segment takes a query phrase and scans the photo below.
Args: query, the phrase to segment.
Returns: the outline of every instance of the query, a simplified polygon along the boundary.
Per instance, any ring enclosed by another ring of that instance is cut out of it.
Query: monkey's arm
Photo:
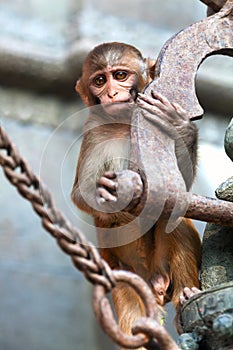
[[[116,161],[114,156],[111,162],[107,156],[108,161],[107,165],[103,166],[106,160],[103,149],[98,155],[95,152],[97,141],[95,145],[96,135],[92,132],[88,132],[84,137],[81,148],[73,187],[71,197],[76,206],[80,209],[86,212],[96,218],[110,222],[116,221],[116,217],[119,216],[119,212],[125,209],[128,210],[135,207],[141,197],[143,189],[143,184],[140,175],[128,169],[122,169],[122,164]]]
[[[95,162],[98,156],[93,157],[93,148],[95,148],[95,144],[91,141],[94,139],[92,132],[89,131],[85,133],[82,142],[76,169],[76,173],[71,194],[71,198],[75,205],[80,209],[93,216],[98,213],[98,204],[96,200],[96,167]]]
[[[115,215],[105,210],[99,198],[98,191],[99,186],[93,173],[93,168],[89,168],[87,164],[82,164],[83,167],[80,170],[80,166],[81,160],[80,162],[80,158],[77,167],[75,180],[73,186],[71,194],[71,198],[75,205],[81,210],[92,216],[96,221],[96,219],[100,222],[102,222],[104,226],[111,226],[111,222],[112,223],[116,221]]]

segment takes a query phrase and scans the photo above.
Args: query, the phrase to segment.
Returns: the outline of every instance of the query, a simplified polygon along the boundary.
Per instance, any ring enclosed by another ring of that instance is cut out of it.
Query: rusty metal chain
[[[6,176],[12,185],[14,185],[22,196],[30,202],[34,210],[41,218],[43,227],[56,239],[58,244],[63,251],[70,256],[76,268],[80,270],[85,276],[94,286],[93,307],[96,317],[104,330],[115,342],[121,346],[134,349],[145,345],[149,349],[164,349],[175,350],[179,349],[168,333],[163,328],[159,323],[156,303],[153,295],[146,282],[136,275],[130,272],[124,271],[113,271],[109,266],[101,257],[97,249],[91,242],[87,241],[83,233],[76,229],[71,224],[56,207],[52,195],[41,181],[32,171],[25,160],[21,157],[13,143],[12,143],[4,129],[0,126],[0,164]],[[136,291],[141,298],[144,304],[146,312],[146,318],[139,319],[132,331],[132,336],[124,334],[120,329],[114,317],[114,314],[107,298],[106,294],[110,292],[118,282],[122,282],[126,283]],[[153,338],[154,337],[158,338],[161,348]]]
[[[68,254],[72,256],[75,266],[85,274],[88,280],[94,283],[100,283],[109,291],[115,283],[113,278],[107,265],[100,257],[96,249],[91,243],[87,241],[82,233],[71,225],[67,219],[63,215],[56,207],[52,195],[41,182],[39,178],[32,172],[27,163],[19,154],[16,148],[9,138],[5,131],[0,126],[0,163],[8,180],[14,185],[22,196],[26,199],[31,202],[32,207],[41,218],[43,227],[56,239],[63,250]]]

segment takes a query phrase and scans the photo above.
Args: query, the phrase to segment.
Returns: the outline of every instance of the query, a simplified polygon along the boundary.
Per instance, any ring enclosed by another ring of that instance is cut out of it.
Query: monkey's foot
[[[180,296],[180,304],[182,305],[187,301],[193,296],[197,294],[201,293],[201,290],[195,287],[190,288],[186,287],[185,287],[182,294]]]

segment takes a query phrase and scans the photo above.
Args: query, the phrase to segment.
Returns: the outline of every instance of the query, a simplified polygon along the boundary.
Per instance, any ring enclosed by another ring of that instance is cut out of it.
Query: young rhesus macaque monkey
[[[152,291],[158,304],[162,307],[167,302],[171,300],[178,309],[180,297],[186,287],[182,301],[189,297],[199,287],[198,274],[201,247],[199,236],[191,220],[183,218],[179,225],[169,234],[165,232],[165,224],[160,219],[144,234],[122,245],[118,244],[108,244],[111,236],[133,235],[133,224],[127,232],[127,225],[135,220],[135,216],[122,208],[118,209],[118,177],[129,172],[130,120],[133,106],[137,105],[166,121],[171,128],[175,128],[187,149],[192,165],[192,172],[188,171],[189,177],[186,173],[187,163],[181,148],[181,142],[176,144],[176,156],[178,165],[183,177],[188,191],[192,183],[196,170],[197,130],[179,105],[171,103],[160,94],[153,92],[151,98],[140,93],[143,89],[154,77],[154,69],[155,61],[143,58],[140,52],[132,46],[121,43],[114,42],[100,45],[94,48],[88,55],[83,65],[82,76],[77,82],[76,89],[88,107],[96,106],[97,110],[90,108],[90,114],[85,127],[85,132],[78,161],[72,192],[72,200],[78,208],[93,216],[100,244],[100,251],[102,256],[113,269],[125,269],[136,273],[146,280]],[[130,333],[133,322],[139,317],[144,315],[144,308],[140,299],[135,291],[120,282],[113,290],[113,298],[120,325],[124,332]],[[139,186],[144,186],[138,173],[131,180]],[[135,224],[135,232],[141,228]]]

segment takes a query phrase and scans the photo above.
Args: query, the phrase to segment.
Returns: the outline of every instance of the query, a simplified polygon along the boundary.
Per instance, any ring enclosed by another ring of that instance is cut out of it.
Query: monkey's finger
[[[185,121],[187,118],[187,114],[185,110],[181,107],[181,105],[175,102],[170,102],[166,97],[159,93],[152,90],[152,92],[151,93],[154,98],[158,100],[165,106],[166,106],[167,110],[174,115],[174,109]]]
[[[157,118],[155,117],[169,121],[171,121],[171,118],[162,110],[154,104],[155,105],[148,105],[147,101],[139,100],[137,105],[143,109],[142,112],[145,117],[150,119],[152,120]]]
[[[198,294],[201,293],[201,290],[195,287],[192,287],[191,289],[194,294]]]
[[[138,96],[137,101],[137,103],[139,106],[149,110],[155,110],[151,108],[157,108],[157,110],[161,111],[161,109],[160,107],[162,106],[160,101],[155,100],[151,97],[144,95],[140,95],[142,96]]]
[[[161,106],[162,108],[163,104],[161,101],[154,98],[150,96],[144,94],[138,93],[137,102],[139,102],[139,104],[142,100],[143,101],[153,106]]]
[[[180,304],[183,305],[187,300],[183,294],[181,294],[179,298]]]
[[[173,102],[175,103],[171,103],[172,105],[182,118],[185,120],[187,119],[187,114],[185,110],[180,106],[180,104]]]
[[[187,287],[185,287],[183,291],[184,295],[186,298],[186,299],[190,299],[192,296],[196,294],[193,290]]]
[[[110,179],[113,179],[117,177],[116,173],[113,171],[108,171],[104,173],[104,177],[106,177]]]
[[[163,95],[162,94],[157,92],[153,90],[152,89],[151,94],[153,98],[158,100],[163,104],[168,107],[172,106],[171,105],[170,101]]]
[[[105,177],[101,177],[98,182],[101,185],[115,191],[117,190],[118,184],[114,181],[111,180],[104,176]]]
[[[187,301],[194,295],[196,294],[196,290],[198,290],[198,289],[194,287],[190,289],[191,288],[186,287],[183,289],[183,293],[181,294],[179,298],[181,305],[182,305]]]
[[[167,119],[165,114],[164,116],[161,112],[161,115],[155,114],[157,115],[152,114],[151,111],[142,110],[143,117],[149,120],[154,124],[156,125],[169,135],[172,139],[175,139],[177,136],[177,132],[176,130],[171,123],[171,122],[168,121],[168,117]]]
[[[97,198],[97,203],[100,205],[104,204],[106,201],[104,198],[97,195],[96,200]]]
[[[138,105],[143,108],[146,109],[151,112],[157,114],[162,117],[166,116],[166,119],[170,119],[169,118],[172,120],[174,112],[174,108],[169,102],[167,103],[160,102],[162,101],[149,96],[138,94],[139,95],[137,101]],[[160,112],[164,113],[163,114],[162,116]],[[151,109],[150,107],[151,105]]]
[[[99,187],[97,190],[97,196],[99,196],[99,197],[104,199],[106,201],[116,202],[117,201],[117,197],[108,192],[105,188]]]
[[[176,117],[176,113],[184,120],[188,119],[187,118],[187,114],[185,110],[177,103],[173,102],[171,102],[164,96],[163,95],[152,90],[151,94],[156,100],[161,102],[164,107],[163,108],[163,109],[166,113],[166,115],[171,117],[172,118]]]

